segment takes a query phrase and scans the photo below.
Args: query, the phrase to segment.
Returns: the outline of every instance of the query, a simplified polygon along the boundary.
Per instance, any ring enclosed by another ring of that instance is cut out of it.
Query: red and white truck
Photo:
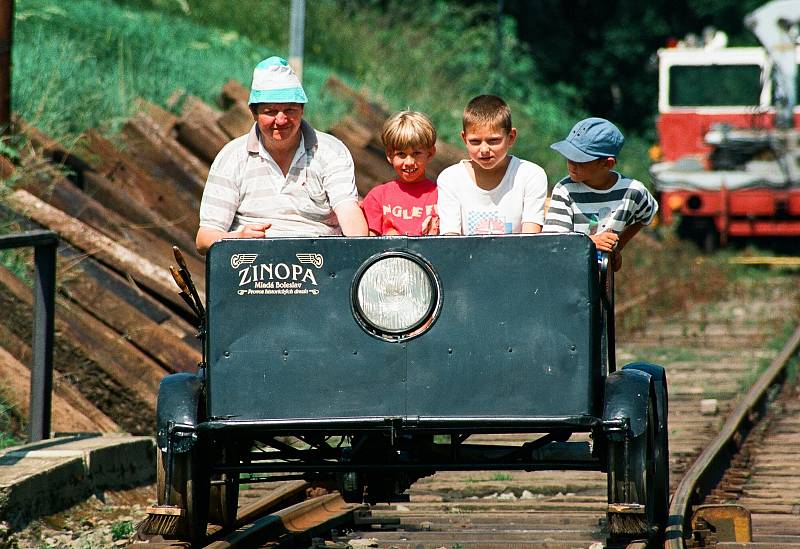
[[[800,0],[774,0],[746,16],[745,22],[764,47],[727,47],[716,39],[702,47],[673,47],[659,50],[659,114],[657,125],[659,144],[655,153],[660,161],[652,166],[651,175],[659,198],[662,223],[678,223],[678,234],[693,239],[707,252],[738,237],[800,237],[800,112],[797,108],[798,21],[800,17]]]

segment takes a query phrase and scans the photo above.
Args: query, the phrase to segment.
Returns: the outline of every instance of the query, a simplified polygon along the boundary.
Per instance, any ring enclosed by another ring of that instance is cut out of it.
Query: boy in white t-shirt
[[[516,139],[517,131],[512,125],[510,108],[502,99],[493,95],[481,95],[472,99],[464,110],[461,136],[470,158],[445,169],[438,177],[438,211],[440,219],[440,234],[463,235],[525,233],[539,233],[544,223],[544,207],[547,190],[547,176],[540,166],[507,154]]]

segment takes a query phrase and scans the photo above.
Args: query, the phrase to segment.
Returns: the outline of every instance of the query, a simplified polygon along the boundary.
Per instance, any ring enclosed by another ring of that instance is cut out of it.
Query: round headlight
[[[419,327],[431,316],[437,297],[432,273],[413,257],[404,255],[387,255],[379,258],[366,266],[357,279],[354,296],[357,313],[369,326],[380,334],[405,334]]]

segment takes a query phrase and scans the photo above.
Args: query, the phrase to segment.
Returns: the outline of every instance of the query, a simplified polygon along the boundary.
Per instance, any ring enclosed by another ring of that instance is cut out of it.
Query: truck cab
[[[659,88],[657,129],[659,141],[651,174],[660,204],[661,221],[667,224],[678,223],[678,233],[695,241],[708,252],[736,237],[787,237],[800,235],[800,182],[798,134],[799,112],[795,105],[798,51],[786,28],[796,27],[800,4],[795,0],[781,0],[765,4],[745,20],[764,47],[727,47],[724,41],[714,41],[698,47],[673,47],[659,50]]]

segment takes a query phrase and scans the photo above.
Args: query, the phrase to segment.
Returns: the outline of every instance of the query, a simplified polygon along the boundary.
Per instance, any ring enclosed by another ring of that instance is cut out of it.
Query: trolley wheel
[[[654,450],[655,472],[655,517],[659,525],[665,525],[668,517],[669,499],[669,458],[668,429],[668,390],[666,374],[664,368],[654,364],[643,362],[637,362],[626,365],[623,369],[634,369],[648,373],[651,377],[655,391],[656,413],[656,433]]]
[[[609,456],[608,471],[608,499],[609,503],[608,520],[611,538],[651,538],[659,532],[663,532],[666,517],[659,516],[666,507],[666,502],[660,503],[656,500],[665,493],[666,472],[660,472],[661,478],[657,478],[657,461],[656,448],[659,444],[655,410],[655,397],[652,393],[648,399],[647,424],[643,433],[629,440],[627,444],[623,441],[610,441],[608,447]]]
[[[189,452],[173,454],[170,501],[166,502],[166,452],[157,451],[157,499],[158,505],[173,505],[182,508],[185,513],[180,521],[176,532],[179,539],[185,539],[191,542],[193,546],[201,546],[205,540],[208,520],[210,478],[202,458],[200,450],[196,444]]]
[[[226,528],[232,528],[236,522],[238,506],[239,485],[237,475],[233,473],[214,473],[210,479],[226,482],[210,486],[209,510],[209,522],[220,525]],[[226,445],[222,450],[222,462],[226,465],[233,465],[239,463],[234,449]]]

